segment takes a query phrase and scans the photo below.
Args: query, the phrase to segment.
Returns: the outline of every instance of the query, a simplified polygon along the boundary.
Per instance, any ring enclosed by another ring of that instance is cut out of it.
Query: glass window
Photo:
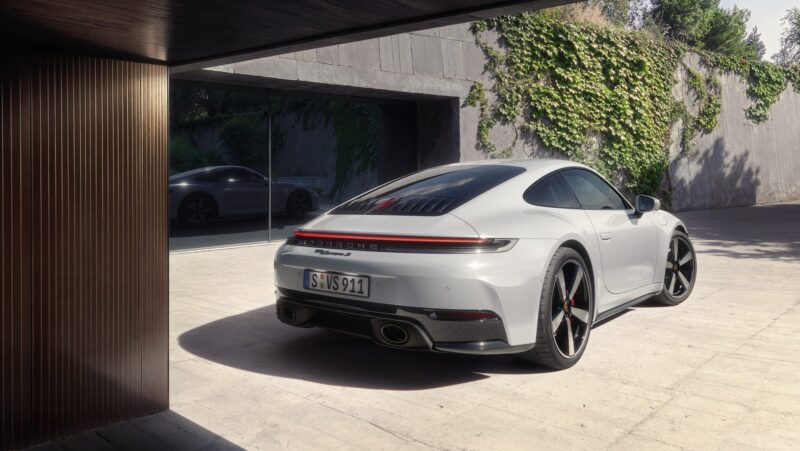
[[[628,203],[603,179],[596,175],[588,171],[579,169],[571,169],[560,173],[572,189],[584,209],[591,210],[598,210],[607,209],[622,210],[629,209]]]
[[[194,180],[205,182],[210,182],[214,183],[223,181],[223,180],[227,179],[227,170],[213,170],[197,176]]]
[[[244,169],[233,169],[232,172],[232,177],[238,182],[260,182],[265,181],[265,178],[253,171]]]
[[[347,214],[421,215],[440,215],[450,211],[494,187],[525,171],[524,168],[504,165],[465,165],[442,167],[421,171],[385,184],[336,208],[332,213]]]
[[[233,168],[226,169],[219,169],[197,176],[195,180],[206,182],[219,183],[246,182],[260,180],[264,180],[256,174],[245,169]]]
[[[524,193],[524,199],[529,203],[535,205],[548,207],[577,209],[581,208],[580,204],[571,189],[564,180],[561,175],[557,173],[546,177],[536,183]]]

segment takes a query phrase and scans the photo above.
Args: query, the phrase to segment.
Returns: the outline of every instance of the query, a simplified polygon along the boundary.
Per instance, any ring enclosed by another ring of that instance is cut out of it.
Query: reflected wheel
[[[305,216],[310,211],[312,207],[311,197],[307,191],[299,190],[291,193],[287,200],[286,211],[289,216],[297,218]]]
[[[209,195],[201,193],[194,193],[187,196],[181,203],[179,209],[178,218],[181,223],[194,227],[202,227],[211,223],[217,215],[217,210],[215,201]]]

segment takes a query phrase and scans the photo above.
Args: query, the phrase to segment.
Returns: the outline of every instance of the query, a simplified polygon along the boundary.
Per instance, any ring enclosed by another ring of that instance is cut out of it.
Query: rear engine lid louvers
[[[444,166],[421,171],[385,184],[341,205],[329,213],[336,215],[391,215],[414,216],[436,216],[443,215],[470,201],[479,195],[524,172],[524,168],[506,165],[483,164],[485,165],[464,165]]]
[[[440,215],[448,212],[462,204],[465,200],[441,196],[410,196],[398,197],[388,196],[384,197],[362,200],[355,200],[344,204],[335,209],[333,213],[338,214],[373,214],[396,215],[417,215],[421,216],[432,215]]]

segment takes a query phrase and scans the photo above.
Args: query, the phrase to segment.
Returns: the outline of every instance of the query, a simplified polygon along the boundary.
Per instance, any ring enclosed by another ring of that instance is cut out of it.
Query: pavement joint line
[[[761,328],[754,333],[749,337],[744,340],[738,347],[729,353],[730,354],[737,353],[740,349],[754,338],[769,328],[773,325],[780,319],[787,314],[794,311],[797,306],[800,305],[800,300],[799,300],[790,306],[766,325]]]
[[[300,394],[283,386],[276,384],[269,380],[266,384],[286,393],[311,402],[325,408],[352,418],[358,421],[366,423],[381,431],[393,436],[398,439],[407,444],[419,444],[427,447],[431,449],[446,450],[447,448],[438,447],[411,437],[407,437],[401,434],[381,426],[371,421],[327,404],[318,399]],[[338,438],[332,435],[330,437]]]
[[[654,441],[660,444],[673,448],[681,450],[687,450],[688,448],[665,441],[659,438],[650,436],[645,434],[633,433],[628,435],[634,436],[645,439]],[[610,445],[607,449],[612,447],[614,445]]]
[[[693,379],[693,376],[699,372],[699,370],[706,366],[720,354],[720,352],[715,352],[701,364],[694,368],[688,373],[682,377],[671,386],[665,388],[671,392],[671,396],[653,408],[647,415],[632,426],[615,439],[609,446],[609,448],[620,444],[626,438],[634,434],[638,428],[663,410],[669,404],[682,393],[679,389],[688,380]],[[673,444],[671,446],[677,446]]]
[[[97,430],[95,433],[100,439],[109,444],[113,449],[117,450],[121,449],[118,447],[113,443],[104,435],[102,430]]]
[[[486,403],[482,403],[481,407],[487,408],[526,420],[539,421],[545,420],[546,422],[543,426],[548,430],[557,429],[563,432],[574,434],[578,434],[585,437],[585,438],[599,441],[601,438],[587,432],[589,431],[576,433],[575,430],[561,426],[550,422],[546,419],[539,418],[534,416],[529,416],[523,413],[513,412],[496,407]]]
[[[716,352],[686,375],[680,379],[672,386],[666,389],[672,391],[673,395],[655,408],[646,416],[630,428],[614,441],[609,447],[617,446],[627,437],[635,433],[636,429],[660,412],[678,396],[682,394],[679,389],[687,379],[691,378],[718,356],[729,356],[738,355],[737,351],[753,338],[768,328],[786,314],[794,310],[796,306],[800,305],[800,301],[798,301],[772,320],[770,323],[764,326],[749,337],[743,340],[736,349],[727,352],[723,351]],[[729,384],[737,387],[735,384]],[[739,387],[740,388],[748,388],[746,387]]]
[[[285,389],[286,392],[312,402],[320,406],[352,418],[358,421],[366,423],[377,429],[395,437],[405,443],[410,444],[414,443],[422,445],[432,449],[444,450],[448,448],[439,447],[416,439],[412,437],[407,437],[382,426],[374,422],[337,408],[324,403],[317,399],[301,395]]]

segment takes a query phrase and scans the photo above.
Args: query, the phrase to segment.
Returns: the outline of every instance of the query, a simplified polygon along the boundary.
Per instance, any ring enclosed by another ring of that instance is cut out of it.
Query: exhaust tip
[[[408,333],[404,327],[395,324],[387,323],[380,326],[380,333],[382,338],[388,343],[394,345],[402,345],[408,342],[409,337]]]
[[[297,318],[294,309],[288,306],[284,305],[281,306],[279,311],[281,318],[285,321],[289,323],[295,323]]]

